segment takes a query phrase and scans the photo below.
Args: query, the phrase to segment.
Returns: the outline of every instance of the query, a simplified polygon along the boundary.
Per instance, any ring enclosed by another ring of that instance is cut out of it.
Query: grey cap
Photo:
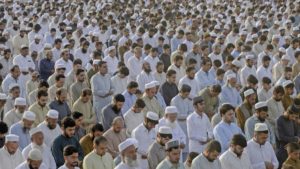
[[[193,104],[195,104],[200,103],[204,101],[203,97],[199,96],[195,97],[193,99]]]
[[[179,147],[179,145],[180,145],[178,140],[172,140],[168,141],[165,145],[165,149],[168,150],[172,148]]]

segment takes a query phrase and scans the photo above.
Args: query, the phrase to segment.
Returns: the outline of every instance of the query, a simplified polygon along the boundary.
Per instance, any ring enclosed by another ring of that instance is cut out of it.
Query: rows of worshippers
[[[0,4],[0,131],[0,169],[97,169],[197,169],[201,168],[222,169],[300,169],[300,119],[300,2],[288,0],[224,1],[125,0],[94,1],[63,0],[47,1],[38,0],[22,1],[2,0]]]

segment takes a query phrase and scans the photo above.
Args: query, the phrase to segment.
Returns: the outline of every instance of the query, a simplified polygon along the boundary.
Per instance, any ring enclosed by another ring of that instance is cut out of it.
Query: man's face
[[[219,158],[217,157],[221,154],[219,152],[215,151],[213,152],[208,152],[208,156],[206,158],[210,161],[212,162],[213,161],[217,159]]]
[[[179,59],[181,60],[177,60],[175,63],[176,66],[179,67],[182,65],[183,61],[184,60]]]
[[[19,147],[19,146],[18,142],[14,142],[8,141],[10,142],[5,143],[5,145],[7,149],[7,150],[10,154],[14,154],[17,150]]]
[[[187,73],[187,75],[190,79],[194,79],[196,71],[195,73],[195,70],[191,70],[191,71]]]
[[[189,96],[190,92],[181,92],[181,96],[184,98],[187,98]]]
[[[0,100],[0,107],[3,107],[5,105],[6,101],[7,100]]]
[[[292,95],[294,91],[294,88],[292,87],[287,87],[289,88],[285,88],[285,91],[287,95]]]
[[[83,116],[79,117],[79,118],[75,120],[76,126],[80,127],[81,126],[84,119],[84,117]]]
[[[136,149],[134,145],[132,145],[130,146],[124,150],[124,163],[130,166],[131,167],[135,167],[137,164],[137,156]]]
[[[247,97],[248,102],[252,105],[254,105],[256,102],[256,94],[251,94],[251,95]]]
[[[172,151],[167,153],[168,156],[171,163],[175,164],[179,163],[180,157],[180,152],[181,152],[179,148],[175,149],[172,149]]]
[[[119,111],[122,107],[123,107],[124,103],[125,102],[116,102],[115,105]]]
[[[234,117],[235,113],[233,110],[231,110],[227,111],[223,116],[225,117],[223,117],[225,122],[230,123],[234,121]]]
[[[23,127],[27,129],[30,129],[32,126],[34,122],[34,121],[29,120],[25,119],[23,119]]]
[[[296,150],[298,151],[295,151],[289,154],[289,157],[294,160],[299,160],[300,156],[300,150]]]
[[[53,119],[48,117],[46,117],[47,125],[49,129],[55,129],[57,124],[57,119]]]
[[[19,77],[21,73],[19,68],[17,67],[13,70],[15,71],[11,71],[12,76],[15,78]]]
[[[285,75],[286,80],[291,80],[292,78],[292,72],[286,72]]]
[[[98,145],[94,145],[94,147],[96,151],[97,154],[101,156],[105,155],[107,147],[107,143],[101,143],[97,146]]]
[[[79,82],[83,82],[85,79],[85,74],[86,73],[82,72],[77,76],[77,78]]]
[[[48,101],[48,96],[41,96],[42,97],[38,98],[38,101],[39,105],[43,107],[46,106],[46,105]]]
[[[197,112],[203,112],[205,107],[205,104],[203,100],[202,102],[198,103],[195,105],[195,110],[196,108]]]
[[[40,146],[43,145],[44,141],[44,136],[42,132],[39,132],[35,134],[32,136],[32,141],[36,144]]]
[[[210,62],[207,62],[206,64],[202,66],[203,71],[207,71],[210,70],[210,69],[212,65]]]
[[[274,93],[274,98],[276,101],[280,101],[282,99],[283,95],[283,93]]]
[[[66,101],[67,97],[67,93],[66,92],[62,92],[58,97],[58,99],[61,103],[62,102]]]
[[[106,74],[108,71],[107,64],[101,64],[103,65],[99,66],[99,70],[101,74]]]
[[[157,71],[158,73],[162,73],[164,69],[164,65],[161,65],[157,67]]]
[[[99,137],[103,135],[103,132],[101,131],[95,131],[93,134],[94,137]]]
[[[265,120],[268,116],[268,112],[266,111],[260,111],[258,114],[258,119],[263,122],[265,121]]]
[[[257,143],[261,145],[264,145],[266,142],[268,138],[268,133],[255,133],[254,137],[255,137]]]
[[[233,145],[233,151],[238,157],[242,157],[241,156],[243,152],[244,148],[239,145]]]
[[[75,126],[73,127],[66,127],[68,128],[64,129],[64,133],[66,137],[70,137],[69,138],[74,136],[75,132]]]
[[[137,88],[131,88],[127,90],[129,91],[128,92],[131,94],[135,94],[137,90]]]
[[[113,125],[113,131],[116,133],[120,133],[123,128],[124,125],[123,122],[119,122],[121,121],[117,122]]]
[[[65,79],[66,78],[61,78],[56,82],[58,87],[62,87],[64,85]]]
[[[39,161],[35,160],[32,160],[28,159],[29,168],[32,169],[39,169],[42,163],[42,160],[37,160]]]
[[[154,128],[155,128],[156,123],[150,122],[152,121],[147,121],[146,124],[147,129],[150,130]]]
[[[73,154],[69,156],[65,156],[64,159],[65,159],[65,163],[73,167],[77,167],[78,165],[79,160],[78,159],[79,154],[77,153],[73,153]]]
[[[156,90],[156,89],[154,86],[153,88],[147,89],[146,88],[146,92],[147,96],[152,98],[155,94]]]
[[[298,117],[298,115],[294,114],[289,114],[288,117],[290,121],[296,121],[296,120]]]
[[[174,83],[176,82],[176,74],[171,75],[169,78],[168,76],[169,82]]]

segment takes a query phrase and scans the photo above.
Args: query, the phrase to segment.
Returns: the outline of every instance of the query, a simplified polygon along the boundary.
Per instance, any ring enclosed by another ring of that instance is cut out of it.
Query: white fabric
[[[230,149],[229,149],[223,153],[220,157],[220,161],[221,163],[222,169],[253,169],[251,165],[250,160],[248,154],[244,151],[241,156],[241,158],[238,158],[236,154]]]

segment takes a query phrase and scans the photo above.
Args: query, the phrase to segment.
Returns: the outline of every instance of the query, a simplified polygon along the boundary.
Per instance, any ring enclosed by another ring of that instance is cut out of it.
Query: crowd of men
[[[162,169],[300,169],[300,0],[100,0],[0,0],[0,169]]]

